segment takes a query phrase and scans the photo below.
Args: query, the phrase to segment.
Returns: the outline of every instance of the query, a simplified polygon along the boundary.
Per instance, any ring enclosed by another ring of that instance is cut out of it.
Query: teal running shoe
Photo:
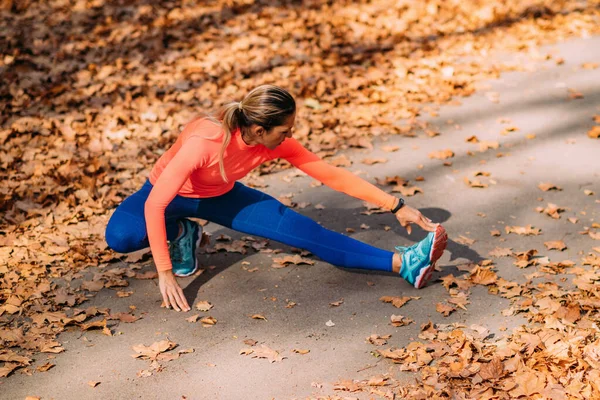
[[[183,234],[177,239],[172,241],[169,245],[169,251],[172,263],[174,276],[185,277],[194,274],[198,269],[198,263],[196,255],[196,249],[200,246],[202,238],[202,230],[201,226],[187,219],[182,219],[180,222],[183,228]]]
[[[401,277],[418,289],[423,288],[431,277],[437,261],[441,256],[446,248],[447,240],[447,234],[444,228],[440,225],[438,225],[435,232],[430,232],[426,238],[410,247],[397,246],[396,248],[400,253],[402,257],[402,264],[400,272]]]

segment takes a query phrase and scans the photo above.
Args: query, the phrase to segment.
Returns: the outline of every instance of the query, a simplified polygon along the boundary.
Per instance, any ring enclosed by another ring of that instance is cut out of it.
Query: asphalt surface
[[[446,228],[451,240],[430,285],[418,291],[393,274],[346,270],[321,262],[278,269],[271,268],[273,255],[251,251],[246,255],[232,253],[200,254],[204,274],[180,280],[190,303],[207,300],[215,306],[208,312],[179,313],[160,308],[160,294],[155,280],[131,280],[132,297],[118,298],[113,290],[105,289],[84,305],[110,308],[112,312],[128,311],[132,305],[143,318],[131,324],[121,323],[113,328],[116,336],[108,337],[97,331],[82,332],[75,329],[59,336],[66,350],[51,360],[57,366],[44,373],[18,374],[2,380],[0,394],[1,399],[23,399],[27,396],[58,399],[250,399],[286,399],[335,394],[333,383],[346,379],[366,379],[384,372],[401,381],[412,381],[412,374],[400,372],[390,361],[373,356],[376,347],[365,340],[370,334],[392,335],[384,348],[404,346],[418,337],[420,325],[427,322],[481,324],[500,337],[524,322],[521,318],[500,315],[510,301],[487,293],[484,287],[473,287],[468,308],[444,317],[435,310],[435,304],[450,297],[437,278],[449,274],[462,274],[457,265],[484,260],[495,247],[511,247],[515,251],[537,250],[554,261],[580,259],[581,252],[599,244],[579,232],[600,218],[600,139],[589,139],[585,133],[594,125],[593,116],[600,113],[600,69],[581,69],[583,62],[600,62],[600,37],[573,40],[539,50],[564,57],[562,66],[550,61],[533,71],[506,73],[457,106],[442,106],[435,117],[426,118],[442,135],[431,138],[421,134],[417,138],[391,137],[385,142],[375,141],[375,151],[349,149],[345,153],[354,163],[350,169],[373,182],[375,177],[401,175],[424,190],[406,201]],[[313,203],[300,211],[339,233],[353,227],[352,237],[389,250],[398,245],[410,245],[426,236],[418,227],[408,236],[391,214],[362,215],[362,202],[324,187],[311,187],[308,176],[284,180],[293,170],[267,176],[267,192],[276,196],[294,192],[294,201]],[[174,350],[194,348],[194,352],[162,364],[163,370],[141,378],[138,373],[149,368],[150,362],[133,358],[131,346],[142,343],[146,345],[168,338],[180,346]],[[239,354],[249,338],[280,352],[284,359],[278,363]],[[495,259],[499,277],[523,282],[525,271],[513,266],[510,258]],[[566,208],[560,223],[534,210],[551,202]],[[541,236],[506,235],[504,225],[541,227]],[[378,300],[382,296],[421,296],[399,309]],[[470,188],[463,180],[479,171],[490,172],[490,177],[477,177],[490,185],[483,189]],[[455,153],[451,166],[444,166],[442,161],[428,158],[429,152],[450,149]],[[502,147],[481,152],[478,145],[464,140],[475,134],[480,141],[498,141]],[[217,325],[207,327],[184,320],[195,314],[214,316]],[[416,323],[396,329],[389,324],[392,313],[413,319]],[[562,239],[569,247],[563,252],[547,251],[542,242]],[[210,223],[206,228],[215,237],[223,233],[237,239],[244,236]],[[387,157],[388,163],[369,166],[359,163],[364,157]],[[549,181],[564,190],[542,193],[537,184]],[[380,145],[398,145],[399,152],[383,153]],[[290,255],[290,248],[273,242],[270,247]],[[582,99],[569,99],[569,88],[584,94]],[[370,398],[365,394],[336,393],[351,398]],[[33,368],[48,361],[44,355],[39,355]],[[506,126],[516,126],[519,130],[501,135]],[[499,238],[489,235],[494,228],[503,232]],[[251,319],[252,314],[263,314],[267,320]],[[470,245],[458,238],[462,235],[475,241]],[[567,223],[568,217],[578,217],[578,224]],[[296,354],[293,349],[311,350],[308,354]],[[344,299],[341,305],[333,308],[330,303]],[[507,55],[507,59],[518,60],[520,55]],[[92,389],[88,381],[102,382]],[[426,179],[420,183],[413,180],[419,175]],[[588,197],[583,191],[587,189],[596,193]],[[286,309],[289,300],[297,305]]]

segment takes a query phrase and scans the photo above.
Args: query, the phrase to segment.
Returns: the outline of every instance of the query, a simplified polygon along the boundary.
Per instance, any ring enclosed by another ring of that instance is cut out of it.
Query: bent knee
[[[120,253],[128,253],[136,251],[146,247],[143,243],[145,236],[145,231],[141,232],[135,229],[135,224],[128,224],[117,222],[110,220],[105,232],[105,239],[109,247],[113,250]]]

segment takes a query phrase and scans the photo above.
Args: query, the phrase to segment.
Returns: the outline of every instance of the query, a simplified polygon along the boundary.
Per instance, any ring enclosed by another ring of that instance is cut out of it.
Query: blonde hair
[[[226,182],[228,182],[224,167],[224,153],[232,138],[232,132],[239,128],[241,135],[241,130],[256,125],[260,126],[269,131],[274,127],[283,125],[286,119],[295,112],[296,108],[295,100],[285,89],[272,85],[262,85],[257,87],[248,93],[241,102],[232,102],[225,105],[218,113],[218,119],[222,125],[225,137],[219,155],[219,165],[221,175]]]

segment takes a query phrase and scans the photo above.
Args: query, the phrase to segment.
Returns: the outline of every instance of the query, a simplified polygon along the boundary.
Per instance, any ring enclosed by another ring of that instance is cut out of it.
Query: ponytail
[[[231,141],[232,136],[232,132],[240,126],[238,120],[241,113],[241,102],[231,102],[224,106],[220,114],[219,119],[222,123],[224,134],[224,138],[222,146],[219,153],[219,167],[220,173],[224,181],[229,182],[224,168],[224,154],[227,147]]]

